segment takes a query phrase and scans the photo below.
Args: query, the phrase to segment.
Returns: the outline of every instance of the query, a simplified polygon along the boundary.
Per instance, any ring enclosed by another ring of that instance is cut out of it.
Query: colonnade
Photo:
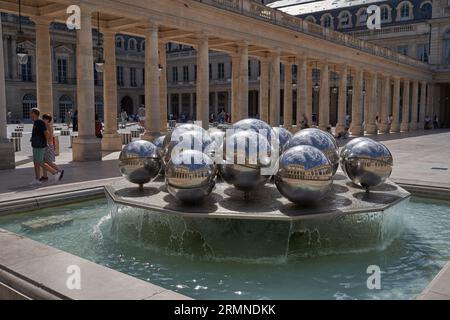
[[[350,130],[353,135],[360,136],[366,133],[372,134],[415,130],[423,127],[426,114],[432,116],[432,84],[420,79],[401,78],[393,74],[382,73],[370,68],[364,69],[357,65],[345,64],[308,56],[306,52],[300,52],[296,55],[287,56],[278,48],[267,48],[263,54],[254,55],[261,61],[259,104],[260,118],[274,126],[280,126],[280,101],[284,99],[283,124],[288,129],[298,128],[301,120],[306,118],[311,126],[313,111],[313,90],[319,90],[318,127],[324,129],[330,126],[330,69],[337,73],[337,133],[349,125],[347,115],[351,116]],[[117,95],[115,41],[116,29],[103,28],[104,50],[104,96],[105,128],[102,142],[95,137],[94,117],[95,113],[92,26],[92,10],[83,7],[80,30],[76,31],[78,134],[73,143],[73,161],[101,160],[101,151],[116,151],[121,149],[120,137],[117,132]],[[166,131],[167,117],[167,92],[165,39],[160,39],[160,25],[147,21],[144,28],[145,46],[145,93],[146,115],[144,139],[152,140]],[[49,20],[41,18],[35,19],[36,25],[37,88],[38,106],[44,112],[52,112],[52,86]],[[234,42],[235,50],[230,53],[232,59],[231,106],[232,122],[248,117],[248,76],[249,44],[245,41]],[[194,47],[197,51],[196,116],[206,130],[209,125],[209,34],[202,32],[193,34],[196,40]],[[280,65],[284,65],[284,96],[280,97],[281,79]],[[313,66],[320,70],[320,81],[313,86]],[[293,120],[293,103],[294,93],[296,98],[296,124]],[[295,64],[297,72],[294,78],[293,69]],[[351,95],[351,104],[347,101]]]

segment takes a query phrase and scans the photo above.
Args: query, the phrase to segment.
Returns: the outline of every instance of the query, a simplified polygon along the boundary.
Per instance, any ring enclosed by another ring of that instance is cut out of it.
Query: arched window
[[[104,118],[103,100],[103,97],[101,96],[95,96],[95,114],[98,116],[99,120],[103,120]]]
[[[352,26],[351,15],[349,11],[342,11],[339,15],[338,17],[339,21],[338,28],[351,28]]]
[[[408,1],[403,1],[405,2],[401,2],[397,7],[397,20],[401,21],[406,20],[412,19],[412,11],[413,5]]]
[[[143,53],[145,50],[145,40],[143,40],[144,41],[141,41],[140,45],[140,49]]]
[[[332,24],[333,18],[330,14],[324,14],[321,18],[322,26],[325,28],[332,28]]]
[[[310,15],[311,16],[306,17],[305,20],[305,21],[313,23],[316,23],[316,21],[315,17]]]
[[[380,7],[380,11],[381,21],[384,22],[389,22],[391,21],[390,16],[391,9],[388,5],[384,5]]]
[[[364,8],[360,8],[357,13],[357,25],[360,26],[365,25],[367,21],[368,16],[367,13],[367,8],[363,7]]]
[[[36,107],[37,106],[36,97],[34,94],[26,94],[23,96],[22,103],[23,111],[22,115],[23,119],[30,119],[30,113],[31,109]]]
[[[59,109],[59,117],[61,121],[62,122],[66,122],[67,119],[65,119],[68,110],[73,108],[73,103],[71,97],[67,95],[62,95],[59,99],[59,106],[58,111]]]
[[[134,38],[130,38],[128,42],[128,50],[133,51],[137,50],[136,49],[136,40]]]
[[[123,37],[119,36],[117,36],[116,39],[116,48],[123,49]]]
[[[428,19],[432,18],[432,5],[431,1],[424,1],[426,2],[422,2],[420,6],[420,11],[423,18]]]

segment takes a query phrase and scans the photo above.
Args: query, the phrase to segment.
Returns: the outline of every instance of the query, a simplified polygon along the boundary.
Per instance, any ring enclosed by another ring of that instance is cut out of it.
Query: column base
[[[390,132],[390,128],[388,124],[381,124],[378,129],[380,134],[386,134]]]
[[[159,132],[146,132],[140,136],[140,139],[152,142],[156,140],[157,138],[161,136],[161,133]]]
[[[408,132],[410,129],[410,127],[409,123],[402,123],[401,122],[400,131],[404,132]]]
[[[340,133],[345,131],[345,125],[341,124],[337,123],[339,124],[336,124],[336,127],[335,132],[337,136]]]
[[[416,131],[417,129],[417,123],[410,123],[409,128],[410,131]]]
[[[101,140],[95,137],[73,137],[72,152],[73,161],[77,162],[90,161],[102,161]]]
[[[14,169],[15,167],[15,152],[13,143],[5,139],[6,140],[0,140],[0,170]]]
[[[102,147],[102,151],[106,151],[110,152],[115,151],[121,151],[122,149],[122,141],[120,136],[116,133],[110,134],[106,134],[106,132],[103,136],[101,143]]]
[[[376,125],[374,124],[367,124],[366,127],[366,133],[369,134],[376,134],[378,133],[378,129]]]
[[[396,133],[399,133],[400,131],[400,124],[398,123],[394,123],[391,125],[390,132]]]
[[[362,125],[353,125],[351,129],[351,132],[353,136],[364,136],[364,127],[363,129]]]

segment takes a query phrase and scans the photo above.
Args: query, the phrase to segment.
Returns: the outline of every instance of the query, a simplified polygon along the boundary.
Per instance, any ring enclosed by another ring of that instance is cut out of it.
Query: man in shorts
[[[40,177],[41,179],[40,172],[41,168],[51,173],[54,177],[56,182],[60,180],[61,174],[56,170],[50,166],[45,162],[45,153],[47,145],[48,139],[48,134],[47,127],[44,121],[39,118],[40,112],[38,108],[33,108],[30,114],[33,124],[31,142],[33,153],[33,157],[35,176],[35,180],[31,181],[31,185],[41,185]]]

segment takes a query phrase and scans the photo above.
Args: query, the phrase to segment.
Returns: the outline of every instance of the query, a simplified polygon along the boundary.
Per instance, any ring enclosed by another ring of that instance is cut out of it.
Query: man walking
[[[35,180],[31,182],[31,185],[41,185],[40,177],[41,178],[40,174],[41,168],[51,173],[54,177],[56,182],[62,178],[61,173],[56,170],[50,166],[46,163],[44,158],[48,140],[49,136],[45,122],[39,118],[40,112],[38,108],[33,108],[30,114],[33,124],[31,143],[33,151],[33,157],[35,176]]]

